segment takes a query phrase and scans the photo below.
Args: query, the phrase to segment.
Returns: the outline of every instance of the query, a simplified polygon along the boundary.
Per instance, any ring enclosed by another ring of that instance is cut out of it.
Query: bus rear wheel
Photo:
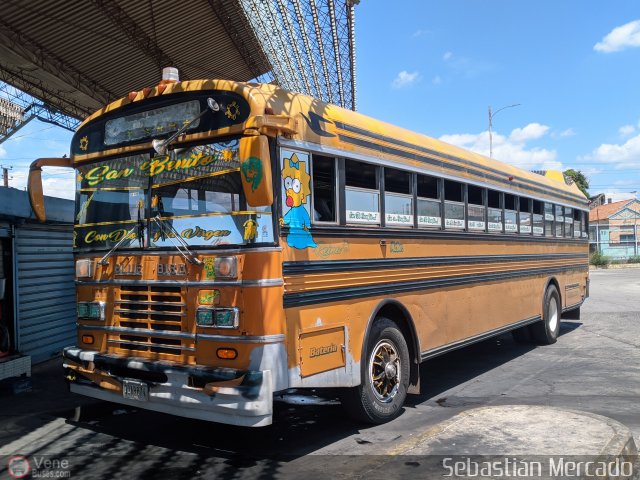
[[[560,328],[561,310],[560,296],[557,289],[554,285],[550,285],[546,290],[543,303],[543,316],[542,320],[531,325],[531,334],[533,338],[538,344],[545,345],[556,343]]]
[[[358,421],[374,424],[379,424],[387,422],[398,416],[406,398],[409,383],[410,369],[408,348],[405,338],[394,322],[381,316],[375,322],[370,333],[365,350],[362,357],[361,374],[361,385],[344,391],[342,395],[342,403],[348,414]]]

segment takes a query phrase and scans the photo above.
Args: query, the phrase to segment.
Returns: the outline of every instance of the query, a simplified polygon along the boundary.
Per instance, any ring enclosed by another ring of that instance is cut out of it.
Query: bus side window
[[[485,231],[486,222],[485,219],[485,199],[486,191],[484,188],[472,185],[467,185],[467,205],[468,227],[469,231]]]
[[[444,180],[444,206],[445,228],[452,229],[464,229],[465,225],[464,194],[464,186],[462,183],[450,180]]]
[[[337,189],[336,185],[337,177],[336,159],[334,158],[313,154],[312,159],[312,198],[313,218],[314,222],[318,222],[337,223],[337,202],[336,198]]]
[[[505,204],[505,233],[518,233],[517,216],[517,196],[510,194],[504,194]]]
[[[555,237],[563,237],[564,233],[564,210],[562,206],[556,205],[555,208],[555,219],[556,223],[555,230]]]
[[[380,194],[379,167],[369,164],[352,160],[345,160],[345,192],[346,222],[348,223],[380,225]]]
[[[385,225],[392,226],[398,226],[413,227],[414,223],[413,208],[412,175],[410,172],[384,167],[384,192],[385,200],[384,204],[385,212]]]
[[[533,235],[538,236],[543,235],[544,231],[544,207],[543,202],[537,200],[533,200]]]
[[[431,227],[442,228],[442,223],[440,192],[440,184],[441,180],[437,178],[425,175],[417,175],[417,213],[418,227]]]
[[[519,202],[519,226],[521,234],[531,234],[532,230],[532,226],[531,199],[524,197],[520,197]]]
[[[573,216],[573,237],[576,238],[580,238],[581,236],[582,227],[581,222],[582,216],[582,212],[576,209],[574,209]]]
[[[544,203],[545,232],[545,236],[550,237],[554,237],[554,208],[553,204],[549,203]]]
[[[589,212],[583,211],[582,212],[582,230],[581,228],[583,238],[587,238],[589,235]]]
[[[502,232],[503,230],[502,210],[503,202],[503,193],[493,190],[488,190],[488,228],[489,232]]]

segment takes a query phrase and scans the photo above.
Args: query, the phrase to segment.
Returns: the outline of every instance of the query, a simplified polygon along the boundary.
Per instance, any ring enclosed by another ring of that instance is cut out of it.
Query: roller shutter
[[[63,347],[75,344],[76,301],[75,296],[75,277],[72,247],[73,237],[73,226],[33,225],[17,226],[15,233],[15,270],[17,289],[16,305],[18,334],[18,347],[21,352],[32,356],[33,363],[43,361],[59,353]]]

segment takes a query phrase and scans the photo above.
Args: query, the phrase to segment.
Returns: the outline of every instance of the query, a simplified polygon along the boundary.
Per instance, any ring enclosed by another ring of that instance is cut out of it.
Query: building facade
[[[589,215],[590,251],[600,253],[612,259],[626,259],[640,255],[640,241],[639,237],[640,223],[640,201],[635,198],[604,204],[592,209]]]

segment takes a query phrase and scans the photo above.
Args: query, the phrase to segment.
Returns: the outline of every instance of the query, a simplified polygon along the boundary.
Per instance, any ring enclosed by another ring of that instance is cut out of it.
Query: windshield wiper
[[[196,265],[202,265],[202,261],[195,257],[193,253],[189,249],[188,244],[174,228],[171,224],[166,224],[159,214],[151,218],[159,227],[164,240],[165,237],[171,240],[178,252],[190,263]],[[174,240],[174,238],[179,240],[180,244]]]
[[[172,135],[165,140],[155,139],[151,142],[154,149],[158,154],[163,155],[165,154],[168,146],[197,121],[205,115],[210,110],[214,112],[220,111],[220,106],[213,98],[209,97],[207,100],[207,105],[209,110],[206,109],[192,119]]]
[[[120,241],[117,242],[102,258],[98,263],[101,265],[108,265],[108,259],[120,246],[124,241],[128,239],[129,235],[139,228],[139,224],[137,224],[127,232]]]

